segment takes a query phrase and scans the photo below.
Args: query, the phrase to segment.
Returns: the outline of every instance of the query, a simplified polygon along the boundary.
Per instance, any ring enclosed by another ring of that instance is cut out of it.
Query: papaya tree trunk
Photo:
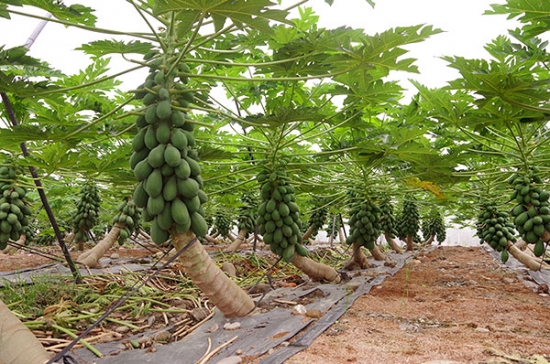
[[[12,314],[8,307],[0,300],[0,363],[5,364],[18,364],[22,363],[37,364],[42,364],[50,360],[50,356],[38,340],[32,333],[16,316]]]
[[[247,229],[241,229],[238,234],[236,238],[228,248],[228,252],[232,253],[236,252],[245,241],[245,238],[247,233]]]
[[[431,245],[435,239],[435,235],[431,235],[424,243],[424,245]]]
[[[217,244],[218,242],[218,241],[215,237],[207,235],[203,238],[210,243]]]
[[[195,241],[190,247],[180,255],[178,259],[181,263],[185,272],[193,282],[209,299],[220,311],[226,318],[235,317],[244,317],[254,309],[255,305],[252,299],[215,264],[200,242]],[[171,232],[172,241],[174,248],[178,251],[182,249],[190,242],[195,239],[195,235],[189,230],[188,232],[181,234],[174,231]]]
[[[292,264],[305,274],[313,281],[322,281],[333,282],[337,283],[340,279],[338,272],[333,268],[322,263],[316,262],[309,258],[300,255],[295,253],[291,261]]]
[[[525,240],[521,239],[519,239],[515,244],[514,242],[514,246],[523,251],[524,250],[527,248],[528,244]]]
[[[305,241],[309,239],[312,235],[314,230],[314,226],[310,226],[307,230],[302,237],[302,241]]]
[[[371,267],[371,266],[362,250],[362,246],[355,242],[352,245],[353,253],[349,261],[344,264],[343,268],[347,270],[366,269]]]
[[[412,251],[415,249],[416,245],[413,240],[413,237],[409,235],[407,235],[405,239],[405,242],[407,246],[406,251]]]
[[[339,234],[339,242],[341,243],[345,242],[346,238],[345,240],[344,232],[343,228],[340,228],[338,232]]]
[[[386,256],[380,249],[376,244],[374,248],[370,250],[372,257],[376,260],[381,261],[386,260],[387,257]]]
[[[389,245],[391,249],[395,251],[396,253],[400,254],[403,252],[401,248],[397,243],[388,233],[384,233],[385,238]]]
[[[228,233],[225,237],[232,242],[233,242],[237,239],[230,233]]]
[[[81,263],[91,268],[95,268],[100,266],[99,259],[116,243],[118,239],[120,234],[120,230],[124,228],[124,225],[116,223],[111,229],[107,235],[96,245],[91,249],[83,253],[77,258],[77,262]]]
[[[530,255],[522,251],[511,242],[509,241],[506,247],[508,251],[512,256],[531,270],[536,271],[543,269],[550,269],[550,266],[541,259]]]

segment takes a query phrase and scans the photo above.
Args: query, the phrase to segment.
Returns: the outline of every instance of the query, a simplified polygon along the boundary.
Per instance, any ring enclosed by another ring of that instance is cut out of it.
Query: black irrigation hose
[[[34,254],[56,261],[63,262],[66,261],[62,258],[54,254],[46,253],[36,249],[20,244],[16,242],[11,242],[11,241],[7,243],[12,247],[19,249],[27,251],[33,254]]]
[[[158,269],[144,280],[137,282],[122,296],[114,302],[112,304],[101,317],[97,320],[83,332],[74,339],[64,348],[45,364],[54,364],[60,360],[63,360],[63,363],[67,363],[67,359],[73,360],[74,364],[74,358],[67,354],[79,341],[87,335],[121,305],[132,295],[136,292],[153,278],[161,271],[164,269],[184,252],[190,248],[194,243],[198,241],[196,237],[188,243],[185,247],[180,250]],[[160,260],[151,267],[152,270]],[[163,257],[167,255],[166,252]]]

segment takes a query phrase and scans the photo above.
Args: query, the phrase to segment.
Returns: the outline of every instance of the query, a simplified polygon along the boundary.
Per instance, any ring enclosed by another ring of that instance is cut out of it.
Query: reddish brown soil
[[[425,255],[420,253],[414,261],[366,295],[359,298],[341,318],[309,347],[286,362],[286,364],[388,363],[423,363],[436,360],[446,360],[464,363],[532,363],[535,361],[520,361],[538,355],[550,360],[550,298],[547,293],[536,292],[537,288],[529,287],[518,278],[518,272],[506,269],[481,248],[451,247],[441,247]],[[542,358],[535,363],[546,363]]]

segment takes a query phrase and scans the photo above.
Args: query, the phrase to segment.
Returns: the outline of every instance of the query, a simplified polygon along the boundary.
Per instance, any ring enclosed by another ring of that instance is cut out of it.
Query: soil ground
[[[287,364],[390,363],[425,363],[439,360],[439,363],[546,363],[550,358],[550,298],[547,287],[529,283],[525,272],[506,268],[481,247],[441,246],[432,250],[418,252],[415,258],[395,275],[387,279],[368,294],[357,299],[347,312],[309,347],[288,360]],[[24,253],[11,255],[0,254],[0,271],[19,269],[49,263],[47,259]],[[150,253],[142,249],[120,250],[115,251],[122,256],[144,256]],[[260,359],[255,359],[252,363],[258,363]],[[215,358],[208,362],[216,363]]]
[[[546,363],[550,358],[550,299],[546,287],[527,286],[522,280],[527,275],[506,268],[480,247],[440,247],[426,254],[420,253],[411,263],[368,294],[357,299],[344,316],[315,341],[312,345],[286,362],[290,364],[380,363],[424,363],[436,360],[444,360],[465,363]],[[532,361],[538,354],[538,361]]]

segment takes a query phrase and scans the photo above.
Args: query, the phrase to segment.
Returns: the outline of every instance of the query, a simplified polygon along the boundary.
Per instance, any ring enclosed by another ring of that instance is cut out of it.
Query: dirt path
[[[528,288],[518,277],[518,273],[504,267],[480,247],[440,247],[425,255],[421,253],[410,264],[365,296],[360,297],[341,319],[316,340],[313,345],[285,362],[286,364],[389,363],[424,363],[436,360],[445,360],[463,363],[547,363],[543,358],[550,359],[550,298],[547,293],[537,292],[535,287]],[[527,359],[536,355],[543,356],[539,361],[513,361],[511,357]]]

